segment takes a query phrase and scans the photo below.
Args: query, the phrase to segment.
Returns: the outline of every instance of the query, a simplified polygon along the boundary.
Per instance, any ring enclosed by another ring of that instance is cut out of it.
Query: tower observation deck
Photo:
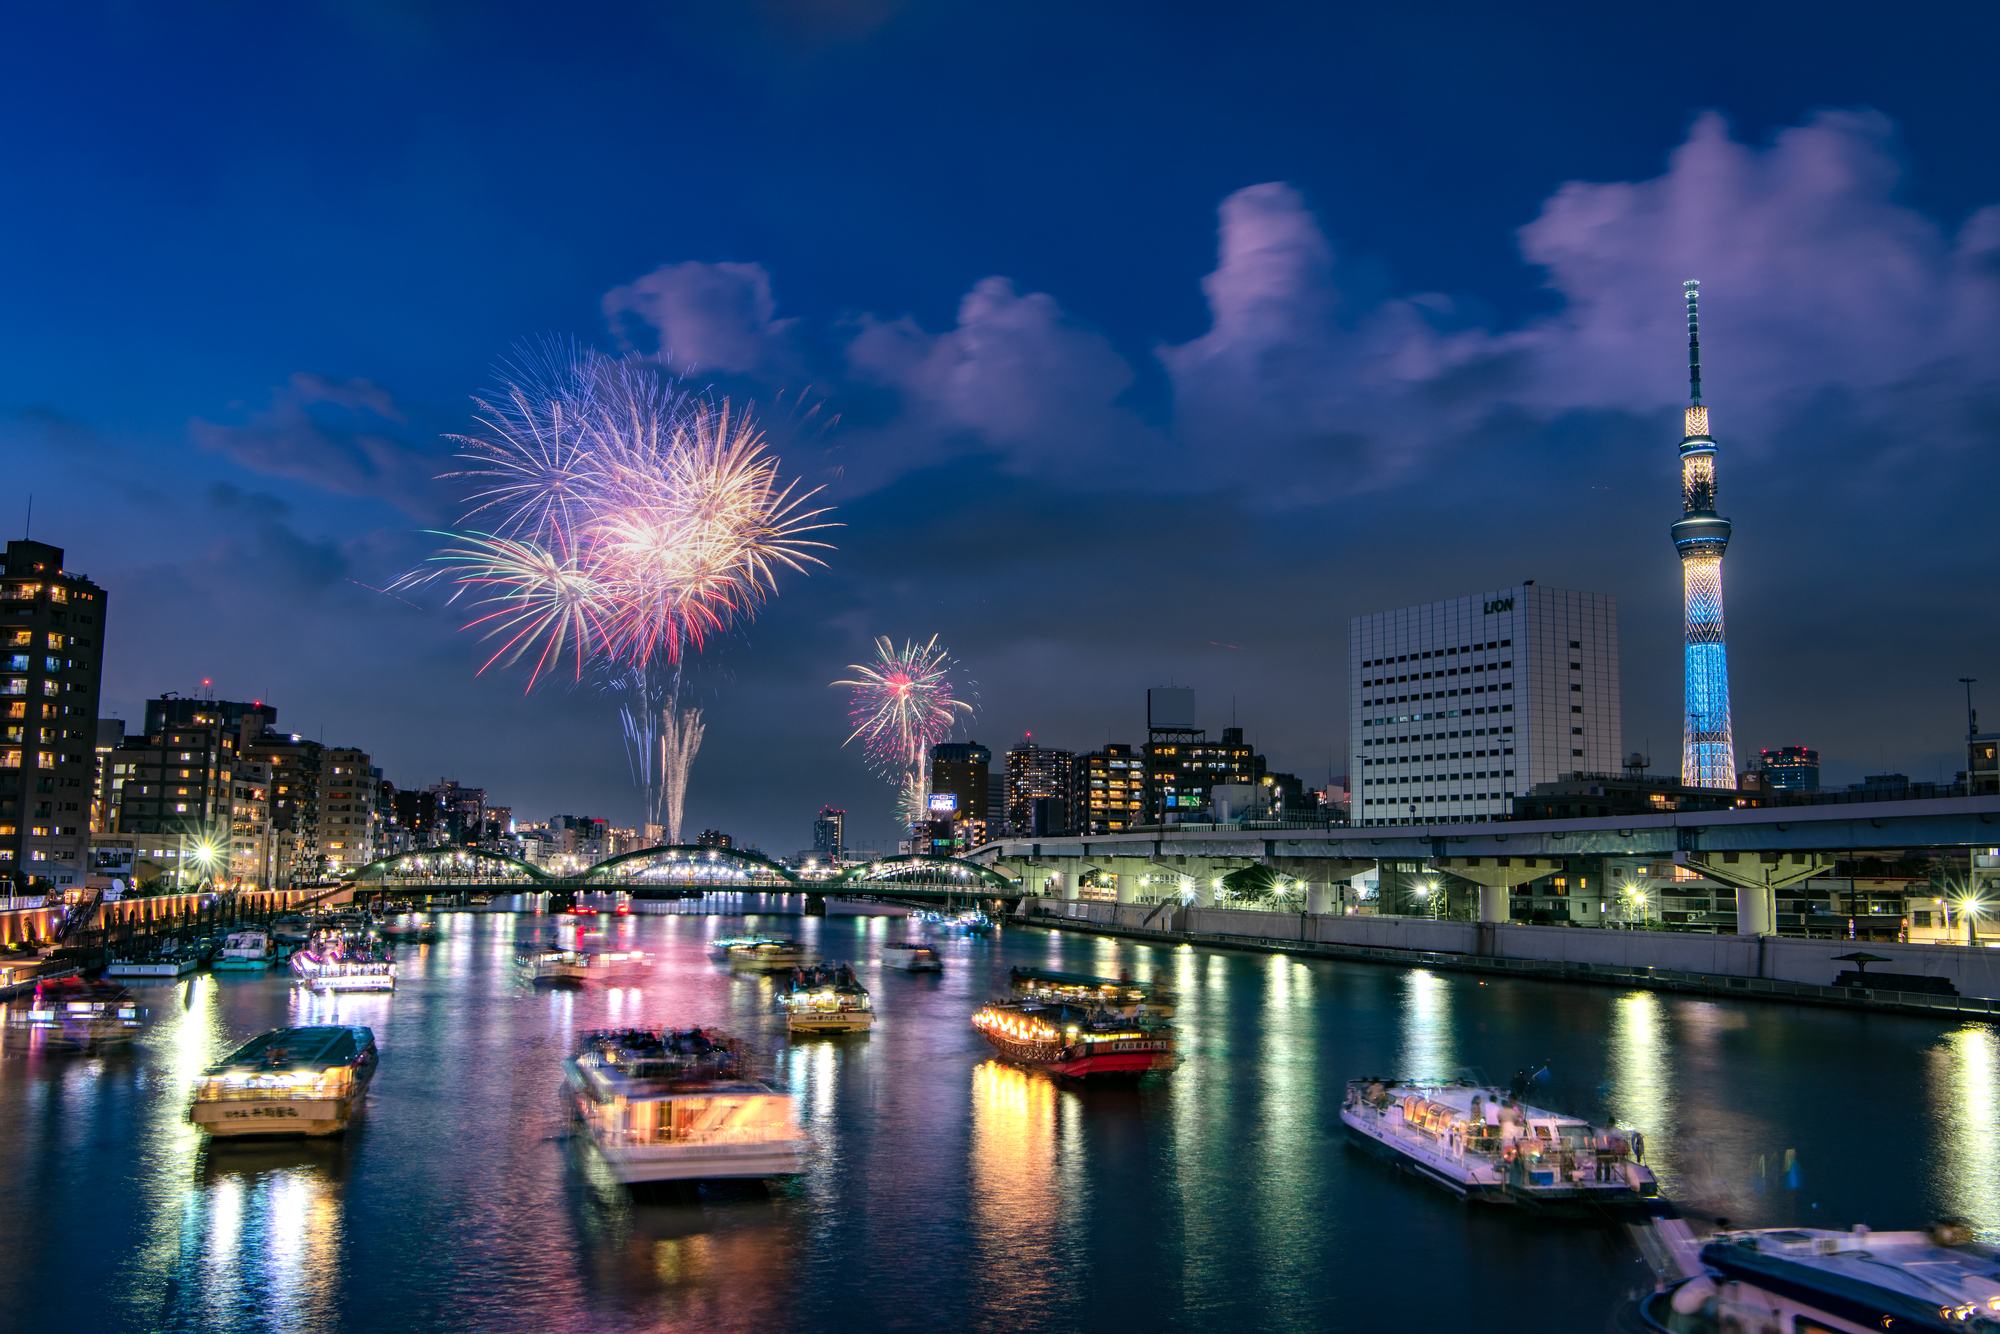
[[[1732,788],[1736,785],[1724,626],[1722,562],[1732,530],[1731,522],[1717,514],[1716,444],[1709,431],[1708,410],[1702,403],[1698,333],[1698,280],[1684,283],[1689,336],[1690,405],[1685,411],[1684,439],[1680,447],[1684,516],[1670,530],[1683,566],[1685,637],[1685,725],[1682,780],[1687,786]]]

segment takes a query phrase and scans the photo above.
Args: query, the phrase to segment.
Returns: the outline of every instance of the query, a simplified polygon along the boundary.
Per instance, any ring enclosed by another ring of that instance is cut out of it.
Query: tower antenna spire
[[[1691,405],[1700,406],[1702,402],[1701,387],[1701,367],[1698,334],[1698,298],[1699,280],[1688,280],[1683,284],[1685,297],[1689,340],[1689,365]]]

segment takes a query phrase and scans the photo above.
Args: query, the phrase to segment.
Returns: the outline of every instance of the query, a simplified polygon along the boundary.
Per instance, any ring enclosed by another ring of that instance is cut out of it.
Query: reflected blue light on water
[[[1492,1331],[1591,1328],[1646,1274],[1618,1229],[1542,1225],[1465,1207],[1348,1149],[1336,1115],[1346,1079],[1368,1073],[1447,1077],[1473,1065],[1498,1078],[1548,1062],[1551,1098],[1640,1128],[1675,1195],[1744,1223],[1915,1226],[1945,1211],[2000,1228],[2000,1049],[1990,1028],[1506,981],[1008,929],[991,939],[943,936],[943,977],[883,968],[881,944],[912,932],[898,919],[658,916],[572,920],[441,914],[442,941],[403,952],[396,994],[319,998],[282,977],[207,977],[144,989],[155,1019],[133,1051],[95,1058],[13,1054],[0,1063],[0,1227],[8,1241],[0,1297],[10,1327],[124,1330],[844,1330],[863,1325],[1005,1331],[1411,1328],[1410,1299]],[[690,1204],[639,1203],[615,1186],[564,1118],[559,1065],[579,1028],[712,1024],[745,1036],[775,1083],[792,1094],[810,1144],[804,1177],[761,1198],[715,1192]],[[998,1062],[965,1021],[1018,964],[1165,980],[1179,992],[1180,1068],[1137,1087],[1074,1089]],[[384,1051],[366,1119],[345,1143],[208,1146],[184,1119],[193,1075],[255,1032],[290,1022],[368,1023]],[[862,970],[880,1015],[871,1035],[787,1040],[768,977],[735,975],[706,958],[709,937],[758,931],[798,935]],[[646,949],[650,968],[576,990],[532,990],[515,975],[516,942],[541,939]]]

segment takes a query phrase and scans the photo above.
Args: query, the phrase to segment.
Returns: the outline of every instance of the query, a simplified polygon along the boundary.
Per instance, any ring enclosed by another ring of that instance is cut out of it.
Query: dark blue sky
[[[707,655],[700,684],[713,713],[689,814],[782,852],[804,844],[818,802],[848,805],[865,835],[889,837],[889,792],[844,751],[834,680],[875,634],[945,637],[978,683],[980,740],[1137,740],[1146,684],[1192,681],[1211,727],[1235,710],[1281,768],[1344,771],[1346,616],[1535,578],[1621,598],[1627,745],[1673,754],[1678,702],[1674,468],[1678,279],[1703,277],[1711,400],[1723,440],[1738,750],[1806,741],[1841,782],[1887,766],[1931,778],[1955,769],[1959,675],[2000,680],[1991,513],[2000,404],[2000,97],[1988,66],[2000,19],[1978,6],[1557,8],[962,4],[770,1],[735,6],[81,5],[12,10],[0,28],[0,436],[11,490],[36,493],[36,532],[114,590],[107,710],[211,676],[224,694],[275,699],[288,725],[372,749],[398,784],[460,776],[535,817],[562,810],[629,820],[637,807],[602,703],[488,673],[453,617],[370,593],[424,553],[417,530],[452,515],[435,473],[496,357],[541,333],[672,348],[705,384],[762,402],[809,387],[842,422],[821,437],[780,430],[788,464],[829,490],[846,525],[832,569],[789,584],[753,632]]]

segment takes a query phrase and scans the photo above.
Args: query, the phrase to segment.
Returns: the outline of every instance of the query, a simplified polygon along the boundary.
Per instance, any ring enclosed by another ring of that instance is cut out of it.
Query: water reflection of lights
[[[1944,1211],[1969,1220],[1985,1242],[2000,1240],[2000,1036],[1984,1025],[1970,1025],[1950,1033],[1931,1054],[1931,1096],[1942,1126],[1935,1195],[1947,1206]]]
[[[1612,1006],[1609,1060],[1611,1084],[1608,1108],[1618,1125],[1642,1131],[1650,1143],[1665,1148],[1673,1123],[1671,1063],[1664,1007],[1658,995],[1646,990],[1621,997]],[[1661,1172],[1669,1194],[1674,1187],[1665,1168]]]
[[[1057,1088],[1049,1079],[990,1059],[974,1068],[972,1081],[971,1196],[973,1239],[981,1258],[976,1268],[983,1282],[1015,1302],[1045,1288],[1061,1241],[1061,1207],[1056,1181]]]
[[[1411,972],[1406,980],[1402,1010],[1403,1077],[1414,1079],[1449,1079],[1456,1073],[1457,1061],[1449,1005],[1452,984],[1428,970],[1417,969]]]

